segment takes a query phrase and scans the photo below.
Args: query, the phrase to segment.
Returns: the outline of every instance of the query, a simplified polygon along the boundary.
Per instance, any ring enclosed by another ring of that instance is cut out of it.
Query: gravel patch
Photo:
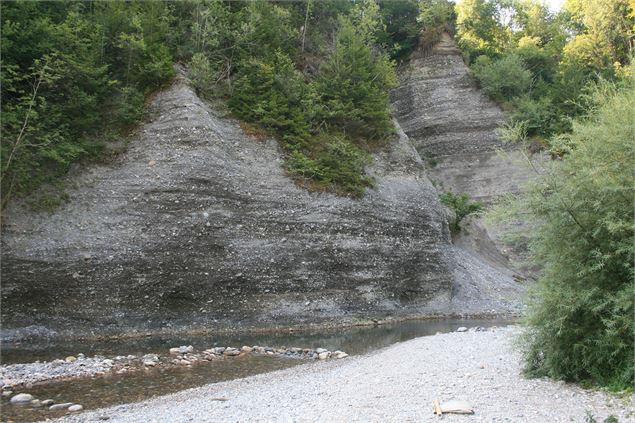
[[[12,386],[23,386],[27,387],[32,384],[48,381],[63,379],[91,377],[91,376],[102,375],[110,370],[113,366],[113,360],[106,360],[102,357],[87,358],[81,357],[77,358],[69,356],[66,360],[59,359],[48,362],[20,363],[16,364],[4,365],[0,367],[0,383],[4,389],[5,385]]]
[[[213,384],[142,402],[93,411],[63,418],[64,422],[85,422],[102,421],[107,418],[109,422],[197,422],[236,421],[331,422],[335,421],[420,422],[441,420],[451,422],[583,422],[588,411],[599,421],[614,414],[620,422],[635,421],[634,397],[620,398],[601,391],[583,389],[577,386],[544,379],[529,380],[522,378],[520,358],[511,343],[520,330],[517,326],[486,331],[468,331],[424,337],[397,344],[368,355],[329,362],[321,362],[232,381]],[[445,415],[440,418],[432,414],[432,403],[435,398],[442,402],[454,399],[468,401],[476,412],[472,415]]]

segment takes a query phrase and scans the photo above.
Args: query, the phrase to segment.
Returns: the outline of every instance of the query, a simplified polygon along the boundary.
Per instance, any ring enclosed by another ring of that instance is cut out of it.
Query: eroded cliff
[[[395,94],[396,118],[405,129],[390,146],[376,154],[369,171],[377,181],[361,200],[304,191],[286,177],[277,145],[273,140],[259,140],[244,134],[237,122],[201,101],[182,78],[152,100],[148,122],[142,126],[128,150],[112,164],[86,167],[73,176],[69,202],[51,214],[31,212],[17,203],[10,206],[4,219],[2,262],[2,318],[4,338],[104,335],[128,332],[289,325],[307,323],[353,323],[358,319],[472,313],[478,314],[517,311],[522,290],[511,278],[511,273],[491,264],[476,252],[454,247],[451,241],[444,210],[419,155],[441,157],[443,148],[452,155],[458,150],[441,128],[457,128],[483,145],[497,145],[497,141],[470,134],[469,126],[485,119],[490,130],[501,116],[494,106],[484,113],[480,104],[465,104],[467,112],[476,114],[457,125],[454,113],[441,118],[452,99],[462,94],[450,83],[459,62],[447,64],[451,74],[433,76],[446,85],[446,98],[427,98],[428,89],[411,76]],[[412,65],[422,76],[437,71],[426,60],[445,60],[446,55],[437,52]],[[471,166],[462,178],[477,191],[488,186]],[[451,172],[460,173],[461,160],[456,159]],[[442,164],[431,170],[437,176],[444,168]]]

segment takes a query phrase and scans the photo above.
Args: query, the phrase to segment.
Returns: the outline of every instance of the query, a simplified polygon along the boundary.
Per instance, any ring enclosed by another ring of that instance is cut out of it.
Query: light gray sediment
[[[346,421],[409,422],[439,421],[432,413],[432,400],[466,399],[473,406],[475,414],[469,416],[445,415],[441,420],[451,422],[582,422],[588,411],[599,421],[613,414],[622,422],[631,421],[635,416],[633,398],[619,398],[604,392],[583,389],[577,386],[544,379],[524,379],[521,374],[520,356],[511,345],[520,328],[512,327],[479,332],[471,331],[418,338],[386,348],[371,354],[327,363],[321,362],[233,381],[213,384],[142,402],[93,411],[61,419],[66,422],[97,422],[106,417],[111,422],[201,422],[224,421],[342,422]]]

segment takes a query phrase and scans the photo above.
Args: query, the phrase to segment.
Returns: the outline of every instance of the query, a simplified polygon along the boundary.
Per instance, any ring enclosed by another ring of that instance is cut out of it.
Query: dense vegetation
[[[54,182],[77,160],[105,158],[114,146],[112,141],[119,140],[141,119],[146,96],[173,78],[175,60],[189,64],[191,79],[201,95],[226,97],[234,115],[278,137],[286,154],[288,172],[306,186],[359,196],[372,181],[364,172],[369,150],[385,144],[393,131],[387,100],[388,91],[395,83],[395,62],[406,58],[416,46],[420,30],[427,30],[431,39],[438,34],[452,11],[445,0],[353,1],[342,0],[291,2],[202,0],[178,2],[152,1],[32,2],[28,1],[2,2],[2,147],[1,180],[4,207],[11,195],[26,196],[43,183]],[[46,200],[54,205],[57,200],[49,195]]]
[[[529,234],[533,265],[541,269],[537,288],[533,291],[527,319],[529,328],[524,344],[527,374],[590,383],[617,389],[632,388],[635,377],[633,365],[635,334],[634,320],[635,260],[633,206],[635,202],[635,87],[631,62],[635,29],[635,3],[624,0],[567,0],[561,13],[554,14],[536,0],[463,0],[457,7],[457,39],[483,91],[508,110],[509,119],[500,132],[506,139],[531,144],[537,140],[557,159],[543,165],[533,164],[538,176],[525,193],[501,204],[497,211],[508,218],[526,221],[534,228]]]
[[[464,0],[457,4],[457,39],[473,72],[484,91],[509,111],[511,121],[524,126],[529,136],[545,144],[551,136],[571,130],[572,118],[583,115],[588,107],[588,94],[600,79],[616,80],[626,76],[635,34],[635,18],[632,0],[567,0],[562,11],[554,14],[538,0]]]
[[[44,182],[51,181],[66,172],[72,163],[82,158],[104,156],[109,141],[118,138],[141,118],[145,95],[171,79],[174,73],[169,45],[170,16],[166,4],[154,2],[26,2],[2,2],[2,64],[0,76],[2,85],[2,147],[1,178],[4,207],[12,194],[27,194]]]
[[[539,166],[539,177],[523,195],[501,205],[499,212],[531,222],[534,228],[530,234],[533,261],[542,268],[538,285],[534,291],[528,316],[529,331],[525,341],[526,369],[529,374],[592,383],[616,389],[634,388],[634,329],[635,255],[633,208],[635,194],[635,78],[618,84],[603,83],[592,97],[593,108],[588,118],[573,121],[571,133],[556,139],[558,151],[566,151],[565,158]]]

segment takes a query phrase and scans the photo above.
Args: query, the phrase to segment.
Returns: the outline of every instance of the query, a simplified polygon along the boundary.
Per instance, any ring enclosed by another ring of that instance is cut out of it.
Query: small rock
[[[77,359],[77,358],[73,356],[69,356],[65,358],[65,361],[69,363],[72,363],[76,361]]]
[[[86,356],[82,353],[79,353],[77,356],[78,359],[84,359],[85,357]]]
[[[79,404],[75,404],[68,407],[68,411],[71,412],[78,412],[82,410],[83,410],[83,406]]]
[[[465,327],[460,327],[455,331],[458,332],[466,332],[469,330]]]
[[[336,359],[341,359],[345,358],[349,356],[348,354],[342,351],[336,351],[332,354],[334,355]]]
[[[14,396],[10,399],[10,403],[13,404],[21,404],[30,403],[35,398],[30,394],[25,393],[21,393]]]
[[[169,349],[169,353],[172,355],[176,355],[180,354],[180,348],[178,347],[174,347]]]
[[[154,354],[147,354],[142,357],[142,362],[144,366],[153,367],[157,365],[159,361],[159,359],[158,355]]]
[[[329,351],[323,348],[318,348],[314,351],[319,354]]]
[[[465,401],[459,400],[450,400],[440,404],[441,411],[444,413],[467,414],[472,414],[474,413],[473,409],[471,405]]]
[[[9,397],[14,394],[12,393],[14,392],[6,390],[8,391],[3,391],[1,395],[3,396],[1,397]]]
[[[46,399],[46,400],[41,401],[41,405],[43,406],[47,406],[48,407],[54,404],[54,400],[50,399]]]
[[[114,365],[114,361],[110,359],[105,359],[101,362],[105,365],[108,366],[112,366]]]
[[[31,401],[30,404],[32,407],[40,407],[42,406],[42,402],[38,399],[35,399]]]
[[[251,353],[253,350],[254,349],[248,346],[243,346],[241,349],[241,351],[247,353]]]
[[[234,349],[226,349],[223,353],[223,355],[228,356],[236,356],[240,354],[240,350]]]
[[[328,358],[329,357],[329,353],[330,352],[326,351],[318,354],[318,359],[320,360],[324,360]]]
[[[49,409],[51,411],[55,411],[66,410],[71,406],[75,404],[73,403],[63,403],[59,404],[55,404],[50,406]]]
[[[179,353],[181,354],[192,353],[194,350],[193,346],[189,345],[191,346],[180,346],[179,349]]]

